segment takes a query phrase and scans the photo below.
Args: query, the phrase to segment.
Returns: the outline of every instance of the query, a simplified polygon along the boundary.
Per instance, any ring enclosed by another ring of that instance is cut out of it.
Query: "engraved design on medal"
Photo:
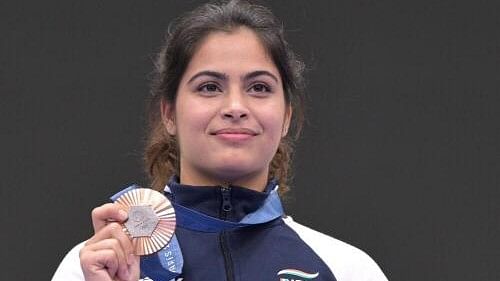
[[[126,192],[119,197],[115,202],[121,206],[128,214],[128,220],[124,223],[126,233],[132,238],[132,242],[135,255],[148,255],[157,252],[169,243],[175,231],[176,221],[174,209],[169,200],[161,193],[151,189],[143,188],[137,188]]]
[[[154,212],[151,206],[131,206],[128,215],[128,219],[125,225],[129,233],[132,238],[141,237],[149,237],[151,236],[159,221],[158,217]]]

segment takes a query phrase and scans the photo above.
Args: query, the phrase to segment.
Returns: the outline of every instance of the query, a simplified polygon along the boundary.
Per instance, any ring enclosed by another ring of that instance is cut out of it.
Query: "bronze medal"
[[[152,189],[142,188],[136,188],[121,195],[114,203],[121,205],[124,210],[128,212],[128,219],[124,224],[124,230],[132,239],[135,255],[148,255],[157,252],[168,244],[174,233],[176,224],[176,220],[174,208],[168,199],[162,194]]]

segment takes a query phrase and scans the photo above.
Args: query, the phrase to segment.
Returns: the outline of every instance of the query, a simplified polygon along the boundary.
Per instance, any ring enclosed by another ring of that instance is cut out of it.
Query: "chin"
[[[249,177],[250,175],[255,174],[260,170],[262,170],[262,167],[259,168],[253,165],[239,161],[228,161],[223,163],[218,163],[212,166],[214,172],[220,179],[230,181],[235,181],[240,179]]]

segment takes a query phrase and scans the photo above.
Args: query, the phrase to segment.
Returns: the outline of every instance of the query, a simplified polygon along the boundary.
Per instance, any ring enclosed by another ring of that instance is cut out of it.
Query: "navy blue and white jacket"
[[[286,281],[312,280],[317,281],[383,281],[387,279],[376,263],[364,252],[352,246],[311,229],[296,222],[288,215],[264,223],[217,233],[199,232],[177,226],[176,235],[181,247],[184,263],[181,276],[175,280],[198,281],[212,281],[216,280],[239,281],[271,280]],[[172,201],[178,204],[210,216],[235,222],[239,222],[246,215],[260,208],[274,186],[268,186],[265,192],[259,192],[236,186],[231,186],[228,194],[227,187],[224,191],[225,196],[229,195],[230,208],[223,208],[223,187],[204,187],[181,185],[175,180],[171,180],[168,185],[171,192],[169,196]],[[79,258],[79,251],[83,247],[83,242],[72,249],[62,261],[51,281],[84,280]]]

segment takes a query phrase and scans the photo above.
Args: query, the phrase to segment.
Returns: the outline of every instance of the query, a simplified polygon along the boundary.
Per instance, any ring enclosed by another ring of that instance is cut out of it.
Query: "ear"
[[[167,131],[170,135],[175,135],[176,133],[176,129],[175,120],[174,116],[175,116],[174,108],[173,104],[168,102],[164,99],[162,99],[160,105],[162,122]]]
[[[285,111],[285,115],[282,132],[282,137],[284,137],[287,135],[291,121],[292,115],[292,108],[291,104],[288,104],[286,107]]]

